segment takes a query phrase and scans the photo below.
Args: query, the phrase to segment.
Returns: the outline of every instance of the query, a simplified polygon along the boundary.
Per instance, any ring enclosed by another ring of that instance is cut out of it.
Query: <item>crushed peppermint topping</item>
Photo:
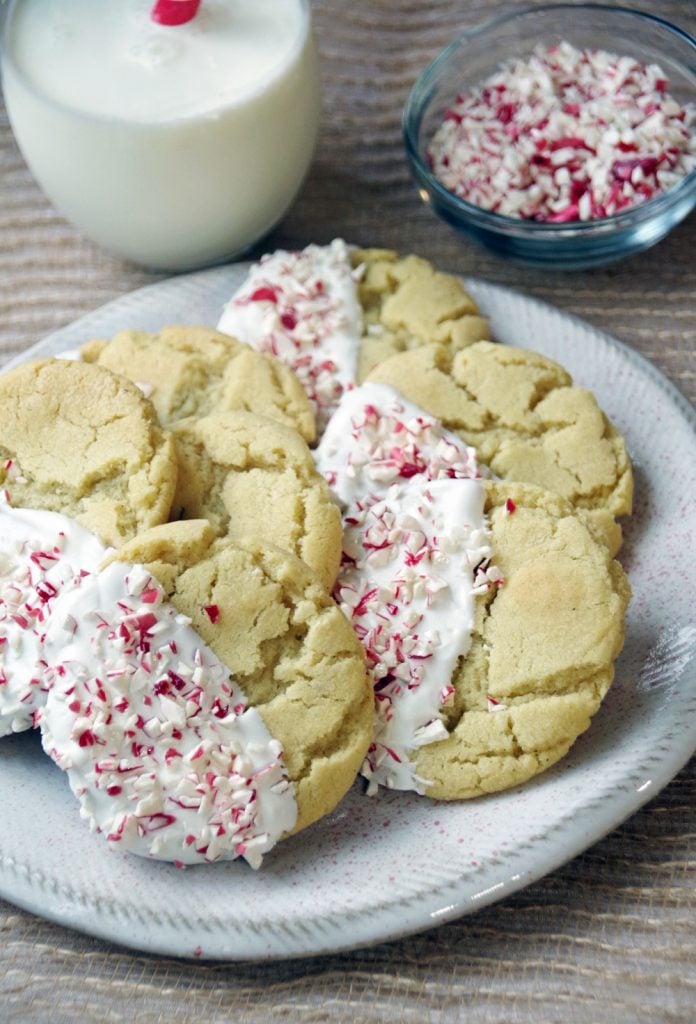
[[[328,246],[311,245],[299,252],[278,251],[263,257],[250,271],[247,279],[227,305],[218,324],[218,329],[264,353],[277,357],[293,370],[302,384],[313,406],[317,419],[317,431],[321,432],[345,390],[353,386],[356,379],[358,350],[363,326],[362,311],[357,292],[357,281],[360,271],[352,268],[348,248],[342,240],[335,240]]]
[[[368,494],[386,491],[391,484],[414,478],[427,482],[438,479],[471,479],[480,477],[475,449],[467,446],[455,435],[444,429],[440,421],[404,398],[390,386],[368,382],[344,394],[315,453],[315,462],[339,501],[345,506]]]
[[[27,483],[27,479],[23,476],[17,460],[11,458],[6,460],[3,467],[4,471],[3,477],[5,481],[12,483]]]
[[[219,619],[220,613],[218,605],[214,604],[204,605],[204,610],[209,619],[212,624],[216,624]]]
[[[51,684],[46,704],[39,717],[44,749],[68,775],[71,787],[92,827],[120,849],[182,865],[243,857],[255,869],[282,833],[294,827],[297,809],[280,748],[225,667],[191,627],[189,620],[166,602],[160,586],[143,567],[113,563],[60,603],[61,621],[51,624],[44,646]]]
[[[696,108],[690,104],[683,106],[669,95],[667,78],[658,64],[642,65],[632,58],[598,50],[580,50],[565,42],[549,47],[537,46],[532,56],[509,61],[480,86],[458,96],[432,139],[428,152],[433,172],[449,190],[472,204],[503,215],[553,223],[589,220],[609,216],[645,202],[670,188],[696,168]]]
[[[72,520],[57,513],[13,508],[3,502],[0,506],[0,736],[33,728],[37,711],[45,701],[49,685],[44,658],[43,641],[59,597],[82,585],[86,576],[97,568],[105,554],[105,549],[95,537]],[[15,467],[7,464],[4,469],[9,473]]]
[[[483,515],[484,490],[477,480],[443,478],[425,484],[419,477],[391,485],[384,495],[373,495],[356,502],[346,510],[343,559],[334,595],[363,645],[374,690],[376,722],[375,736],[361,770],[374,794],[380,784],[390,788],[424,790],[425,781],[417,776],[410,758],[415,748],[448,737],[441,709],[452,704],[455,692],[450,682],[458,659],[469,650],[474,616],[474,594],[502,583],[501,575],[491,564],[492,555]]]

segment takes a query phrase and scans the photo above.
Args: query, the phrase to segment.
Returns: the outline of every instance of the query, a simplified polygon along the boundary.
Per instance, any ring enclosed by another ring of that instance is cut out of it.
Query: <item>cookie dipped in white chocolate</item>
[[[107,552],[96,537],[72,519],[55,512],[13,508],[4,499],[0,504],[0,736],[29,729],[34,725],[35,714],[44,703],[50,682],[45,671],[43,641],[55,606],[61,595],[80,587],[89,574],[96,570]],[[11,477],[14,466],[7,469]]]
[[[297,811],[292,784],[287,780],[281,750],[224,666],[191,626],[189,619],[163,600],[162,588],[146,569],[117,562],[91,578],[75,597],[61,603],[46,638],[45,656],[51,667],[54,682],[39,720],[44,749],[68,775],[71,788],[81,803],[81,815],[113,845],[125,851],[183,865],[243,857],[256,868],[266,852],[295,824]],[[206,612],[213,617],[217,611],[212,605]]]
[[[442,426],[440,421],[403,397],[389,385],[369,382],[344,393],[315,452],[315,462],[341,505],[347,506],[369,494],[383,494],[391,484],[417,477],[421,480],[479,478],[476,451]]]
[[[470,648],[476,594],[500,583],[500,575],[491,564],[492,555],[484,518],[484,487],[479,481],[446,479],[423,483],[417,478],[405,483],[392,485],[385,498],[367,498],[352,505],[345,515],[344,559],[334,595],[365,648],[375,697],[375,737],[361,771],[369,781],[368,792],[375,792],[378,786],[423,792],[427,781],[417,776],[410,756],[418,747],[447,737],[440,710],[455,696],[451,681],[457,662]]]
[[[311,245],[299,252],[275,251],[252,267],[245,282],[227,304],[217,328],[261,352],[277,357],[295,372],[313,405],[320,435],[343,393],[356,383],[359,346],[363,327],[363,316],[356,285],[357,271],[352,268],[348,247],[339,239],[326,246]]]

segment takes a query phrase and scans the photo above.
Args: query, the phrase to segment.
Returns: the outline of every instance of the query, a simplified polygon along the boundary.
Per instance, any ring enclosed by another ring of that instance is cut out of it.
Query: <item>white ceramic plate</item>
[[[469,289],[491,319],[497,339],[533,348],[565,364],[579,384],[590,387],[627,440],[636,470],[637,512],[628,524],[622,558],[634,586],[626,644],[610,694],[591,727],[559,765],[528,785],[507,793],[460,804],[438,804],[416,796],[391,793],[369,800],[357,785],[332,816],[277,847],[257,874],[241,862],[182,870],[113,852],[81,822],[66,780],[42,753],[37,735],[27,733],[0,741],[0,895],[20,906],[77,929],[147,951],[191,957],[261,959],[317,954],[390,939],[452,919],[506,896],[562,864],[615,827],[670,780],[696,748],[696,624],[694,617],[696,529],[696,416],[690,406],[650,364],[610,337],[535,300],[473,280]],[[164,281],[115,301],[43,341],[31,354],[56,353],[95,336],[108,336],[125,326],[155,329],[173,322],[216,323],[224,302],[247,271],[243,264]]]

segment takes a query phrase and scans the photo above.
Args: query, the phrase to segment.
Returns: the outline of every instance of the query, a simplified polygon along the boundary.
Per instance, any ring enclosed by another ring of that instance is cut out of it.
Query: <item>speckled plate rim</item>
[[[422,881],[414,880],[412,894],[393,893],[386,883],[379,899],[348,913],[321,902],[300,908],[291,904],[278,916],[252,922],[241,906],[238,913],[214,915],[211,921],[182,920],[173,903],[154,918],[136,907],[105,904],[82,886],[74,864],[65,864],[65,870],[48,872],[41,865],[5,849],[2,824],[2,776],[0,780],[0,895],[19,906],[77,930],[147,952],[210,959],[267,960],[337,952],[401,937],[459,917],[501,899],[541,877],[578,854],[625,820],[672,779],[696,749],[696,658],[691,644],[684,664],[671,684],[666,716],[660,724],[638,717],[630,729],[631,762],[605,774],[583,800],[537,820],[514,849],[489,857],[475,868],[453,865],[438,880],[424,867]],[[609,335],[538,300],[490,283],[467,279],[468,288],[491,321],[497,340],[525,345],[564,363],[580,385],[594,386],[603,407],[612,415],[611,372],[607,392],[592,379],[610,365],[647,389],[663,416],[686,436],[692,465],[696,465],[696,412],[670,382],[644,358]],[[222,303],[245,273],[248,264],[237,264],[159,282],[113,301],[56,332],[5,366],[62,351],[96,335],[105,336],[127,325],[152,330],[166,322],[217,322]],[[539,790],[559,786],[563,776],[552,771],[532,784]],[[477,804],[494,816],[504,799],[490,796]],[[532,338],[519,338],[519,325],[527,320]],[[594,360],[595,371],[588,375],[582,356]],[[696,583],[693,565],[687,567],[687,586]],[[649,753],[642,748],[649,726],[651,742]],[[655,631],[670,624],[654,622]],[[572,335],[572,346],[564,338],[564,332]]]

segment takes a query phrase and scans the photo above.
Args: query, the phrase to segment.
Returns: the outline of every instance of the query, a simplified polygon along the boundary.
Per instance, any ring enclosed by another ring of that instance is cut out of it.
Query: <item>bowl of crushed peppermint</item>
[[[525,8],[465,31],[426,68],[412,89],[405,108],[403,123],[405,148],[420,195],[443,220],[496,253],[525,264],[560,269],[576,269],[606,264],[655,245],[696,206],[696,38],[654,15],[605,5],[560,3]]]

